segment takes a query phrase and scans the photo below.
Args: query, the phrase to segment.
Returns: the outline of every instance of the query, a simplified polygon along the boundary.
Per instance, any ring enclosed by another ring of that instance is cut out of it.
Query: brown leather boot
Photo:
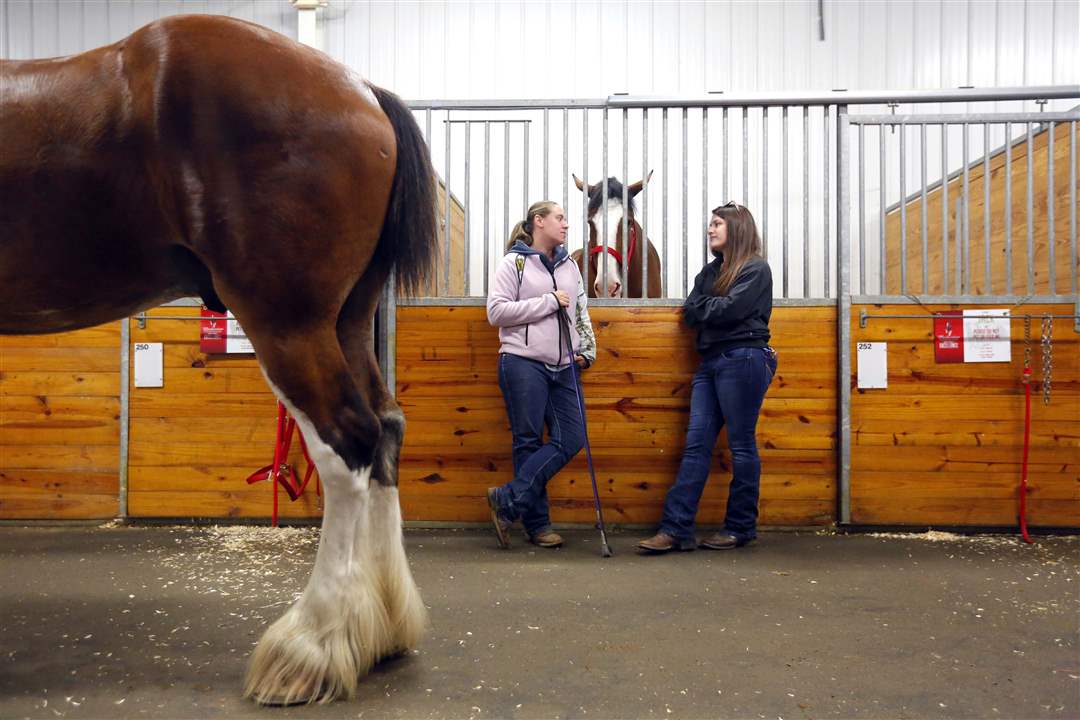
[[[550,530],[548,530],[529,537],[531,543],[543,548],[558,548],[563,544],[564,540],[560,535]]]
[[[510,529],[513,523],[499,516],[496,498],[496,488],[492,487],[487,489],[487,498],[491,514],[492,521],[500,548],[507,549],[510,547]]]
[[[643,554],[662,554],[673,550],[684,551],[690,551],[695,549],[695,545],[693,541],[681,541],[664,532],[658,532],[657,534],[638,543],[637,548]]]
[[[724,531],[719,531],[701,542],[700,547],[704,549],[719,550],[727,550],[745,546],[754,540],[742,540],[730,532]]]

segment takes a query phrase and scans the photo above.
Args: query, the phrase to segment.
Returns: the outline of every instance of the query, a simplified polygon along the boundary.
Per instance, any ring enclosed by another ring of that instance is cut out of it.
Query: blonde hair
[[[511,231],[507,245],[508,251],[519,240],[531,247],[533,243],[533,221],[536,216],[547,217],[558,204],[555,201],[545,200],[537,202],[530,206],[527,212],[525,220],[517,223]]]

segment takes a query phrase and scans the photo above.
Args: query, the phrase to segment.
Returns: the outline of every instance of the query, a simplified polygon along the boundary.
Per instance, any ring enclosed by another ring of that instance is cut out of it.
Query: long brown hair
[[[525,220],[517,223],[511,231],[507,245],[507,250],[513,247],[516,241],[520,240],[531,247],[533,243],[533,222],[536,216],[547,217],[557,205],[555,201],[545,200],[534,203],[529,208]]]
[[[762,245],[753,216],[746,207],[732,202],[713,209],[712,214],[725,222],[727,235],[725,248],[723,252],[724,259],[721,270],[713,287],[714,294],[720,296],[726,295],[740,272],[749,260],[755,257],[761,257]]]

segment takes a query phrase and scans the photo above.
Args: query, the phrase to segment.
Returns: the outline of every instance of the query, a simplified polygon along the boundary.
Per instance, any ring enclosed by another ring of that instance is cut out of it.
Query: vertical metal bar
[[[702,206],[701,210],[702,220],[702,239],[703,245],[702,264],[709,262],[709,248],[707,235],[709,219],[708,181],[710,164],[708,150],[708,107],[702,107],[702,156],[703,160],[702,177]]]
[[[1013,263],[1012,254],[1012,180],[1011,172],[1012,164],[1012,150],[1013,140],[1011,134],[1011,123],[1005,122],[1005,155],[1004,178],[1004,210],[1005,214],[1004,223],[1005,273],[1005,294],[1012,295],[1012,267]]]
[[[722,108],[722,168],[723,172],[722,187],[722,196],[721,203],[726,203],[729,199],[729,170],[728,107]]]
[[[827,104],[823,109],[823,121],[824,143],[823,147],[824,189],[823,217],[824,259],[823,265],[824,275],[824,282],[823,293],[826,298],[831,297],[830,268],[830,165],[831,161],[830,154],[830,110]]]
[[[395,277],[391,272],[384,286],[384,305],[385,310],[384,329],[384,346],[385,368],[384,380],[392,396],[396,398],[396,302],[397,298]]]
[[[568,131],[569,119],[569,112],[568,108],[563,108],[563,156],[562,179],[562,205],[568,213],[569,189],[568,191],[569,175],[568,159],[569,153],[569,135]]]
[[[887,201],[886,194],[887,174],[885,124],[879,126],[879,274],[879,294],[887,294],[886,233],[886,205]]]
[[[549,198],[549,108],[544,108],[543,115],[543,167],[542,190],[541,195],[543,200]]]
[[[786,104],[782,109],[782,202],[781,206],[782,224],[781,238],[782,242],[782,297],[787,298],[789,294],[789,278],[788,201],[789,151],[788,141],[789,129],[789,109]]]
[[[490,181],[491,177],[490,150],[491,145],[490,138],[490,121],[484,121],[484,241],[485,253],[492,244],[490,233],[491,203]],[[465,294],[470,295],[469,287],[470,283],[471,267],[467,264],[464,270],[465,274]],[[499,257],[503,254],[496,251],[495,256]],[[501,247],[504,238],[496,247]]]
[[[866,222],[865,213],[867,201],[865,186],[865,170],[866,164],[865,141],[865,124],[858,125],[859,133],[859,188],[858,192],[859,200],[859,269],[860,279],[859,286],[861,295],[866,295]],[[842,225],[843,219],[838,216],[838,228]],[[838,183],[843,171],[838,167]]]
[[[1048,156],[1047,185],[1047,241],[1049,270],[1047,278],[1048,282],[1047,294],[1054,295],[1056,291],[1055,238],[1055,203],[1056,199],[1054,187],[1055,123],[1050,120],[1047,131],[1047,152]]]
[[[963,203],[963,192],[961,189],[959,198],[956,199],[956,255],[954,262],[956,269],[956,295],[963,295]]]
[[[804,106],[802,110],[803,116],[803,184],[802,188],[803,202],[803,298],[808,298],[810,294],[810,214],[809,161],[809,117],[810,111],[809,106]]]
[[[906,144],[907,126],[903,122],[899,126],[900,131],[899,150],[899,172],[900,222],[900,294],[907,294],[907,205],[906,182],[906,167],[907,163]]]
[[[425,139],[429,147],[429,152],[432,142],[432,110],[430,107],[425,110]]]
[[[920,125],[921,185],[921,220],[922,262],[921,266],[922,274],[922,293],[929,294],[929,267],[928,244],[928,203],[927,191],[928,187],[927,172],[927,127],[925,123]]]
[[[648,203],[649,168],[648,153],[649,138],[648,131],[648,108],[642,108],[642,167],[643,177],[642,200],[642,236],[641,240],[642,264],[642,273],[641,277],[643,297],[648,297],[649,264]]]
[[[984,145],[983,150],[984,206],[983,206],[985,261],[985,270],[983,290],[983,294],[993,294],[992,265],[991,236],[991,181],[990,158],[990,123],[983,123],[983,129]]]
[[[598,211],[601,215],[601,234],[598,244],[604,248],[598,255],[598,259],[603,261],[598,269],[598,280],[603,291],[606,296],[608,285],[607,271],[608,269],[607,254],[608,236],[608,214],[607,210],[609,189],[607,179],[609,175],[609,112],[606,106],[602,111],[602,177],[600,186],[601,190],[601,204]]]
[[[503,166],[503,199],[504,203],[503,214],[504,225],[503,232],[503,238],[508,238],[511,225],[510,224],[509,199],[510,191],[509,178],[510,180],[510,172],[509,168],[510,164],[510,126],[509,122],[503,121],[503,147],[504,151]]]
[[[445,162],[443,178],[444,188],[444,252],[443,287],[448,288],[450,283],[451,227],[451,207],[450,182],[452,128],[448,110],[445,125]]]
[[[749,188],[749,151],[748,108],[744,106],[740,108],[741,112],[741,123],[743,139],[742,164],[742,204],[747,207],[750,201]]]
[[[588,218],[589,190],[588,157],[588,141],[589,137],[588,124],[588,118],[589,112],[588,108],[583,108],[583,130],[582,151],[583,155],[582,206],[583,236],[583,250],[582,257],[583,279],[585,283],[589,283],[590,273],[590,254],[589,245],[591,236]],[[586,288],[587,295],[591,288]]]
[[[465,124],[464,165],[465,182],[464,197],[464,217],[463,248],[467,258],[470,242],[470,231],[471,225],[470,221],[471,174],[471,122],[467,120]],[[485,243],[484,250],[484,292],[486,297],[488,290],[488,278],[491,266],[488,247]],[[450,296],[450,289],[448,285],[441,295]],[[469,267],[466,260],[464,267]]]
[[[1027,294],[1034,293],[1034,179],[1033,160],[1034,140],[1032,123],[1028,121],[1027,126],[1026,148],[1027,160],[1027,194],[1026,199],[1027,221]]]
[[[688,214],[688,123],[687,108],[683,107],[682,112],[682,150],[681,154],[682,168],[682,284],[682,291],[687,294],[688,282],[688,237],[689,231]]]
[[[768,222],[769,218],[768,205],[769,188],[768,183],[768,114],[770,109],[766,106],[762,106],[762,146],[763,150],[762,171],[762,204],[763,208],[762,215],[762,246],[764,259],[768,260],[769,253]]]
[[[1077,266],[1080,259],[1078,255],[1077,224],[1077,149],[1076,145],[1077,121],[1070,121],[1070,172],[1069,176],[1070,198],[1069,203],[1070,211],[1070,238],[1071,256],[1069,262],[1071,269],[1071,292],[1076,297],[1078,293],[1078,270]],[[1080,332],[1080,320],[1078,318],[1076,327]]]
[[[667,280],[668,264],[670,257],[668,246],[668,210],[669,166],[668,141],[669,130],[668,123],[668,108],[664,107],[662,111],[662,208],[661,216],[662,220],[662,260],[661,264],[663,285],[668,286]]]
[[[848,151],[848,109],[846,105],[837,105],[837,206],[838,238],[837,246],[838,308],[838,356],[839,361],[838,382],[839,438],[838,457],[839,475],[838,480],[839,524],[851,523],[851,333],[850,252],[850,216]]]
[[[969,123],[962,123],[962,135],[963,149],[962,164],[963,174],[962,178],[963,186],[962,196],[963,206],[963,233],[961,237],[962,243],[961,257],[963,265],[961,294],[968,294],[971,289],[971,265],[970,238],[970,185],[969,162],[970,153],[969,142]]]
[[[128,517],[129,462],[130,420],[130,347],[131,343],[130,332],[130,318],[125,318],[120,321],[119,367],[120,373],[119,383],[120,395],[120,419],[118,497],[118,516],[123,519]]]
[[[623,208],[621,226],[622,236],[625,252],[623,257],[624,261],[621,265],[621,279],[622,297],[628,297],[630,259],[629,254],[629,229],[628,164],[629,149],[628,144],[628,108],[622,108],[622,144],[623,148],[622,159],[622,204]]]
[[[942,225],[942,294],[948,294],[949,280],[949,214],[948,191],[949,180],[948,165],[948,124],[941,124],[942,140]]]
[[[530,124],[526,121],[523,125],[523,144],[524,166],[523,189],[523,202],[522,215],[526,214],[527,210],[530,205],[529,193],[530,177],[529,179],[530,159]]]

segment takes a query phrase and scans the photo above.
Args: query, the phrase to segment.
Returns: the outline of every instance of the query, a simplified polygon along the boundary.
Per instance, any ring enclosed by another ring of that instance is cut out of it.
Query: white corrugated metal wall
[[[640,0],[502,0],[498,2],[458,0],[332,0],[321,13],[327,52],[407,98],[601,97],[618,91],[639,94],[691,94],[719,90],[738,92],[850,89],[899,89],[1066,84],[1080,83],[1080,2],[1065,0],[830,0],[823,3],[825,40],[820,40],[816,0],[742,0],[735,2]],[[296,14],[288,0],[0,0],[0,56],[12,58],[46,57],[76,52],[116,40],[152,19],[182,12],[208,12],[244,18],[296,37]]]
[[[495,1],[333,0],[318,15],[323,48],[376,83],[414,99],[596,98],[619,92],[666,95],[827,90],[895,90],[1080,83],[1080,4],[1072,0],[830,0],[823,3],[824,39],[820,39],[817,0],[715,2],[506,0]],[[185,12],[208,12],[244,18],[296,38],[298,15],[287,0],[0,0],[0,57],[21,58],[63,55],[105,44],[158,17]],[[752,152],[749,187],[742,187],[741,171],[731,169],[728,195],[722,198],[723,180],[710,168],[708,200],[702,198],[702,172],[692,170],[687,185],[688,223],[682,223],[681,130],[677,114],[672,116],[670,180],[659,170],[649,193],[650,234],[658,243],[661,189],[669,187],[667,280],[673,295],[682,294],[684,261],[691,269],[702,259],[701,220],[709,207],[732,197],[753,207],[762,223],[761,112],[748,125]],[[470,236],[473,258],[497,254],[505,227],[520,215],[527,199],[562,196],[561,119],[552,117],[551,179],[542,189],[539,122],[534,115],[528,186],[521,175],[522,139],[513,140],[510,168],[502,167],[504,150],[497,126],[492,139],[492,185],[484,192],[482,135],[473,136],[470,187],[475,211]],[[808,155],[803,152],[800,112],[792,110],[789,149],[791,185],[787,204],[780,186],[780,118],[769,120],[769,246],[778,255],[783,206],[791,209],[788,225],[792,296],[802,296],[802,194],[810,195],[811,233],[823,227],[821,118],[812,114]],[[1037,111],[1031,102],[898,107],[897,112]],[[630,180],[643,176],[640,116],[635,114],[627,131]],[[702,167],[700,111],[690,111],[686,165]],[[867,165],[868,235],[876,234],[878,174],[875,156]],[[621,117],[612,113],[609,174],[623,175]],[[460,126],[449,173],[454,194],[465,196]],[[598,179],[601,165],[599,122],[590,119],[589,179]],[[815,236],[810,297],[824,296],[821,239]],[[708,167],[715,168],[721,152],[718,111],[711,111]],[[650,114],[649,167],[656,168],[662,143],[659,116]],[[571,119],[570,171],[580,171],[582,156],[579,120]],[[442,120],[433,129],[431,144],[438,171],[446,175]],[[899,200],[898,176],[891,172],[886,183],[887,205]],[[741,151],[741,127],[733,121],[729,146],[733,158]],[[930,181],[941,178],[941,154],[930,154]],[[962,164],[962,151],[954,143],[947,162],[953,171]],[[483,266],[472,271],[473,292],[483,292]],[[802,188],[802,158],[806,157],[812,182]],[[572,192],[567,209],[577,218],[581,208]],[[1046,109],[1069,109],[1074,101],[1052,101]],[[897,154],[895,133],[886,138],[890,157]],[[914,153],[909,153],[908,178],[917,176]],[[482,213],[490,220],[491,237],[484,239]],[[857,112],[887,112],[887,108],[863,106]],[[876,247],[870,245],[869,265],[876,268]],[[970,159],[980,156],[982,144],[977,138]],[[692,237],[684,260],[680,240]],[[828,222],[835,243],[835,220]]]

